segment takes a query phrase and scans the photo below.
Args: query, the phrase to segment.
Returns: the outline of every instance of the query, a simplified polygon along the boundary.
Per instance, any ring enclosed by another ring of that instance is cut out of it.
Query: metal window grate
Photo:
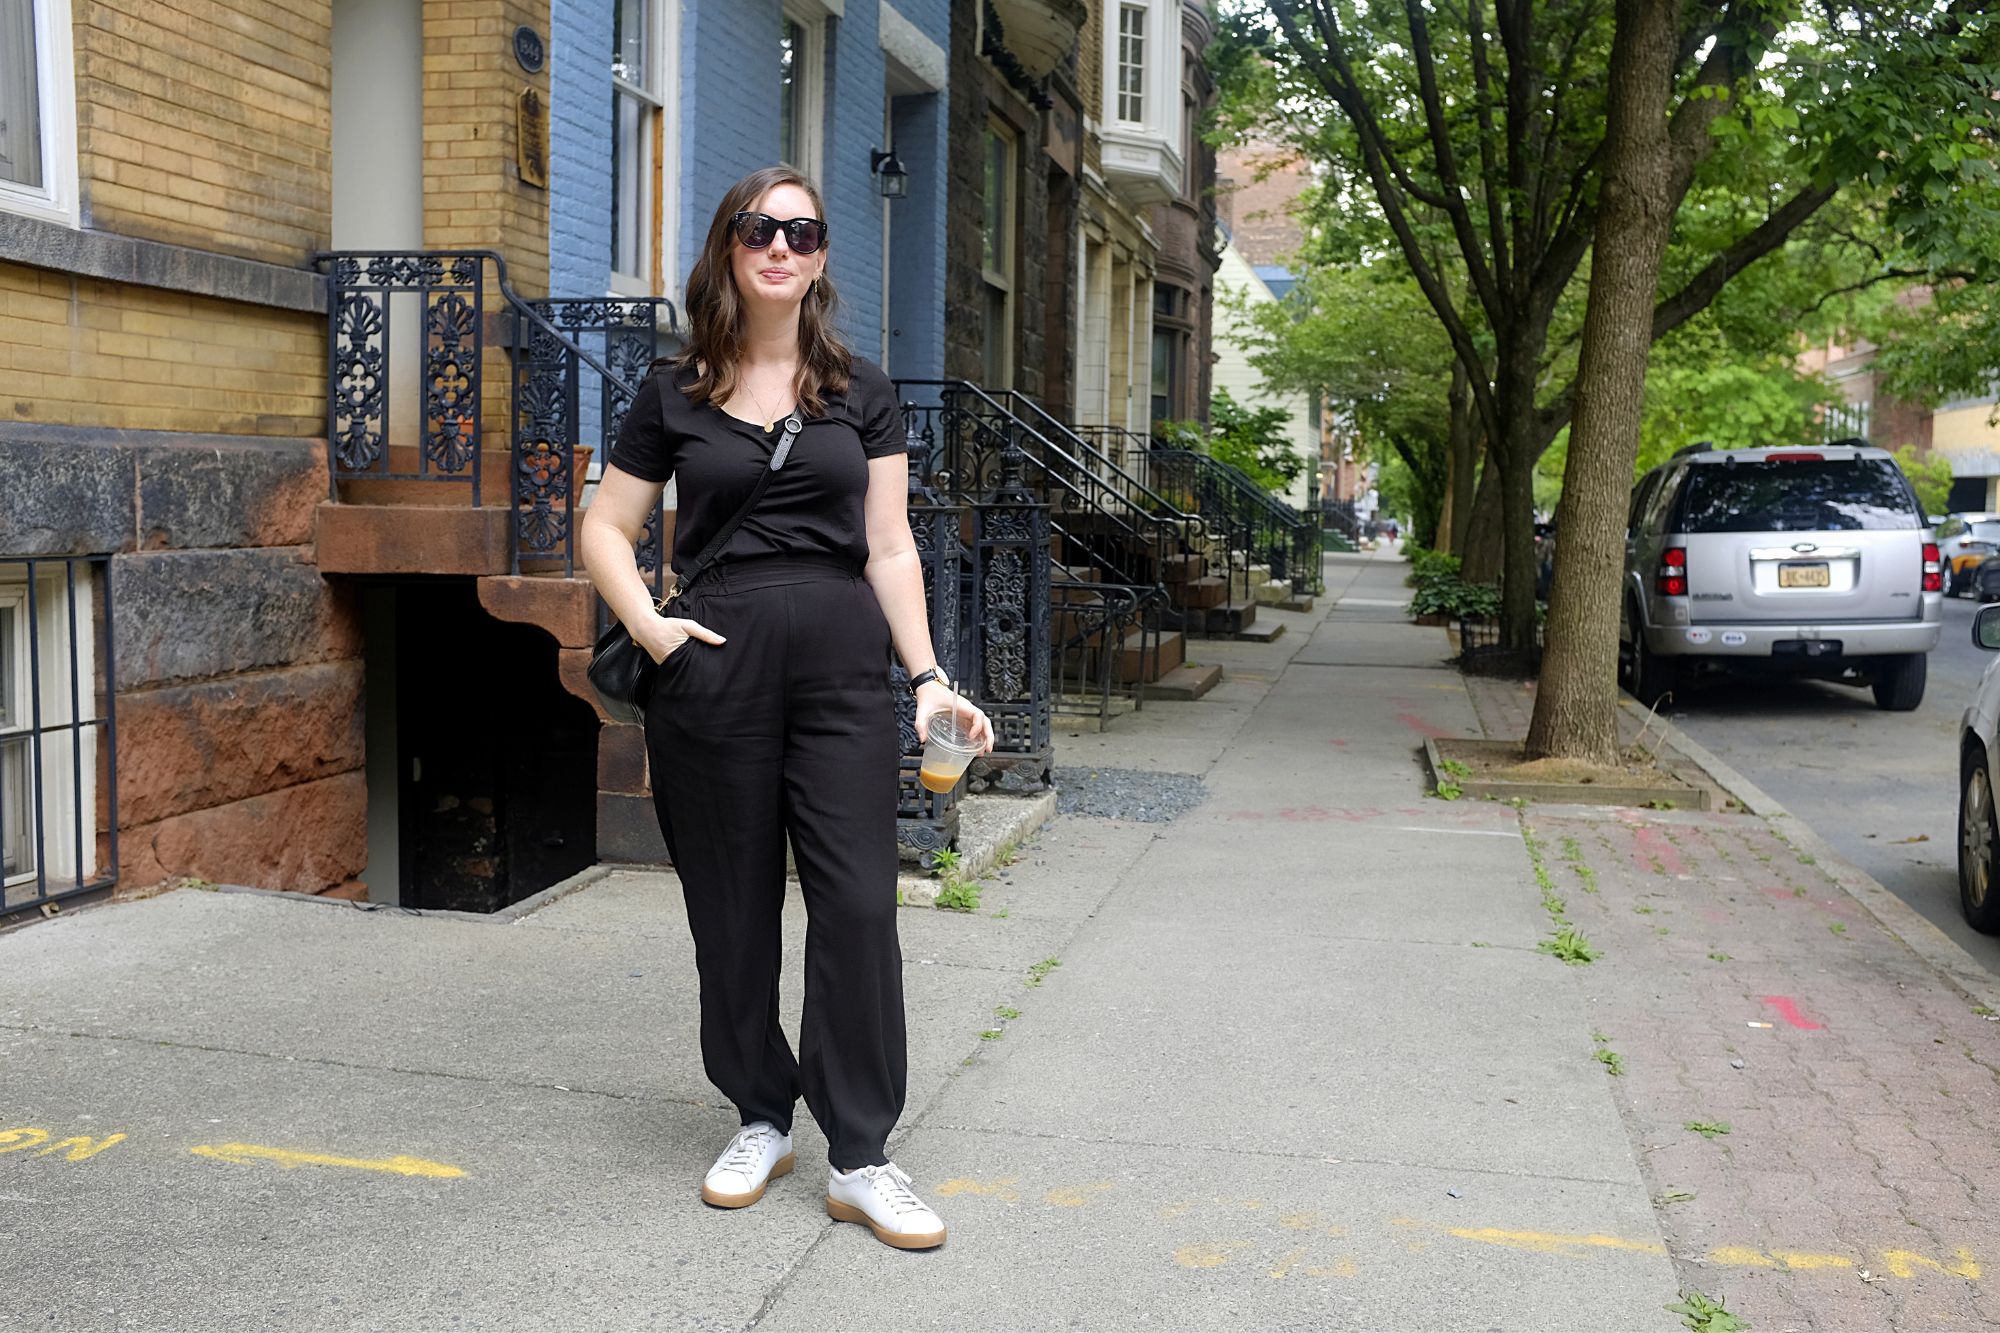
[[[116,757],[112,585],[109,555],[59,558],[0,557],[0,920],[73,896],[110,887],[118,877]]]

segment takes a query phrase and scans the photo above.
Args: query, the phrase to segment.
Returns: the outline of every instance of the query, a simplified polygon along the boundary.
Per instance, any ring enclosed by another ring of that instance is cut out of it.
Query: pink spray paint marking
[[[1457,734],[1450,730],[1441,728],[1409,711],[1400,711],[1394,715],[1398,720],[1420,735],[1433,740],[1449,738]]]
[[[1680,875],[1686,873],[1686,867],[1678,849],[1656,828],[1640,826],[1633,829],[1633,834],[1637,852],[1651,862],[1656,862],[1667,874]]]
[[[1759,997],[1761,1002],[1772,1009],[1792,1027],[1801,1030],[1823,1030],[1823,1025],[1805,1018],[1799,1011],[1795,1002],[1791,997],[1779,995]]]

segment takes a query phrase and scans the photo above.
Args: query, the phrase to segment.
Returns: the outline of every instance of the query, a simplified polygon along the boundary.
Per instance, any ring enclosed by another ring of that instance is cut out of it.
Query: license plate
[[[1807,563],[1786,563],[1779,566],[1778,586],[1782,588],[1813,588],[1830,586],[1830,575],[1829,564],[1822,562]]]

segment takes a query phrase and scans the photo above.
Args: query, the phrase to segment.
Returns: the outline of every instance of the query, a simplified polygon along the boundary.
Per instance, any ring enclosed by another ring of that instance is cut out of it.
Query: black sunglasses
[[[819,250],[827,238],[827,225],[822,219],[802,217],[782,221],[764,213],[752,211],[739,211],[732,216],[732,226],[738,241],[748,249],[763,249],[771,244],[780,228],[784,231],[790,250],[801,255],[809,255]]]

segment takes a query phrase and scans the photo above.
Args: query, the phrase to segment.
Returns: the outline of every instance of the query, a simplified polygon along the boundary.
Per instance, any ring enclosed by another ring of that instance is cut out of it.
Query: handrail
[[[519,313],[524,315],[544,333],[562,343],[575,355],[605,378],[615,380],[616,375],[592,354],[556,327],[514,291],[508,279],[504,257],[496,251],[479,249],[437,250],[367,250],[315,251],[309,258],[309,264],[316,268],[324,261],[363,259],[427,258],[443,255],[469,257],[491,262],[495,266],[497,287],[503,298]],[[678,334],[677,309],[669,298],[648,298],[664,305],[669,313],[668,332]]]
[[[1058,429],[1092,458],[1103,464],[1111,474],[1130,483],[1132,487],[1149,499],[1155,501],[1172,518],[1198,525],[1203,521],[1201,516],[1186,513],[1156,492],[1142,480],[1132,475],[1115,460],[1087,440],[1079,431],[1050,414],[1045,408],[1020,390],[1002,390],[1004,397],[1024,403],[1034,414]],[[1163,516],[1141,510],[1149,517],[1158,519]]]

